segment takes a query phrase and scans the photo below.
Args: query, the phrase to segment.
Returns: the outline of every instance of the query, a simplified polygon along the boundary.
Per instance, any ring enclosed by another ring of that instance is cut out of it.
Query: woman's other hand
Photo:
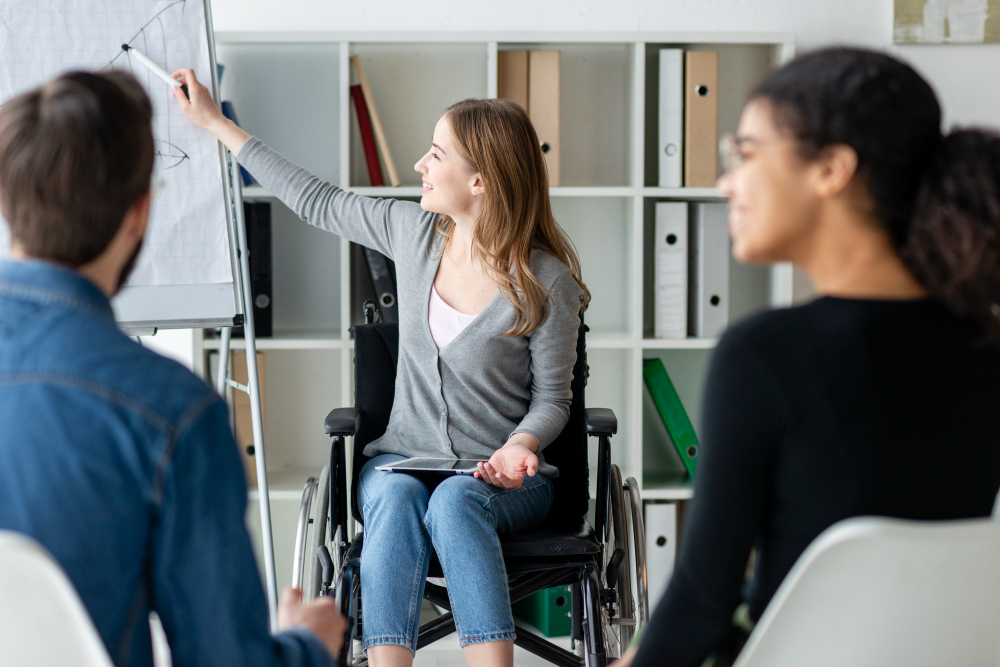
[[[175,71],[172,76],[187,86],[189,99],[179,87],[174,87],[172,93],[181,110],[192,124],[211,133],[226,145],[235,156],[250,136],[223,115],[208,88],[198,81],[193,70],[189,68],[182,68]]]
[[[505,445],[496,451],[486,463],[478,463],[478,469],[473,475],[493,485],[506,489],[516,489],[521,487],[525,475],[534,476],[538,471],[538,458],[536,454],[538,447],[538,442],[533,436],[523,433],[516,433],[509,439]]]

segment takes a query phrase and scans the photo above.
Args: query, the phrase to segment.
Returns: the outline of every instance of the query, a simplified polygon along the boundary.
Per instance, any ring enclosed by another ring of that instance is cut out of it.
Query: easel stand
[[[227,397],[227,386],[249,394],[250,400],[255,462],[257,475],[262,538],[262,547],[271,630],[276,631],[277,592],[272,529],[265,452],[260,390],[258,374],[253,313],[253,297],[251,288],[248,249],[242,199],[242,184],[238,165],[233,155],[226,149],[226,160],[229,171],[231,200],[238,244],[239,277],[244,314],[243,323],[246,352],[248,387],[238,383],[229,378],[229,364],[232,327],[222,327],[218,371],[217,388],[220,396]]]

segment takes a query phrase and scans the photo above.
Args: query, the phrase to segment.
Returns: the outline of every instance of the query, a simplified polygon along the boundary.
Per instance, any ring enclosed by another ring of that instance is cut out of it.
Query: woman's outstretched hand
[[[478,469],[473,475],[493,485],[506,489],[517,489],[521,487],[525,476],[533,476],[538,472],[537,441],[533,436],[523,433],[515,433],[505,445],[496,451],[486,463],[478,463]]]
[[[192,124],[211,133],[226,145],[233,154],[237,153],[250,136],[222,114],[210,91],[198,81],[193,70],[189,68],[180,68],[171,75],[187,86],[189,99],[179,87],[173,87],[172,93],[180,109]]]

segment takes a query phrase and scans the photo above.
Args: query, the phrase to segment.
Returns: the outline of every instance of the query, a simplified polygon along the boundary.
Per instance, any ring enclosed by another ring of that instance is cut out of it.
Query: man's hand
[[[345,619],[339,612],[333,599],[328,597],[319,597],[307,605],[302,604],[302,590],[287,586],[282,592],[277,615],[278,630],[286,630],[292,627],[303,627],[314,633],[323,643],[333,659],[337,658],[344,643],[347,624]]]
[[[538,447],[538,442],[533,436],[523,433],[515,433],[506,444],[492,455],[488,462],[478,464],[478,469],[473,475],[493,485],[506,489],[516,489],[521,488],[525,475],[534,476],[538,470],[538,458],[536,454]]]

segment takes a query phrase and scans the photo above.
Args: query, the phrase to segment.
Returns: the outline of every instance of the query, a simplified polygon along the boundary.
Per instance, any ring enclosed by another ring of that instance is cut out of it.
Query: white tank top
[[[439,350],[447,345],[476,318],[478,314],[468,314],[458,311],[446,303],[440,296],[433,285],[428,310],[428,321],[433,340]]]

